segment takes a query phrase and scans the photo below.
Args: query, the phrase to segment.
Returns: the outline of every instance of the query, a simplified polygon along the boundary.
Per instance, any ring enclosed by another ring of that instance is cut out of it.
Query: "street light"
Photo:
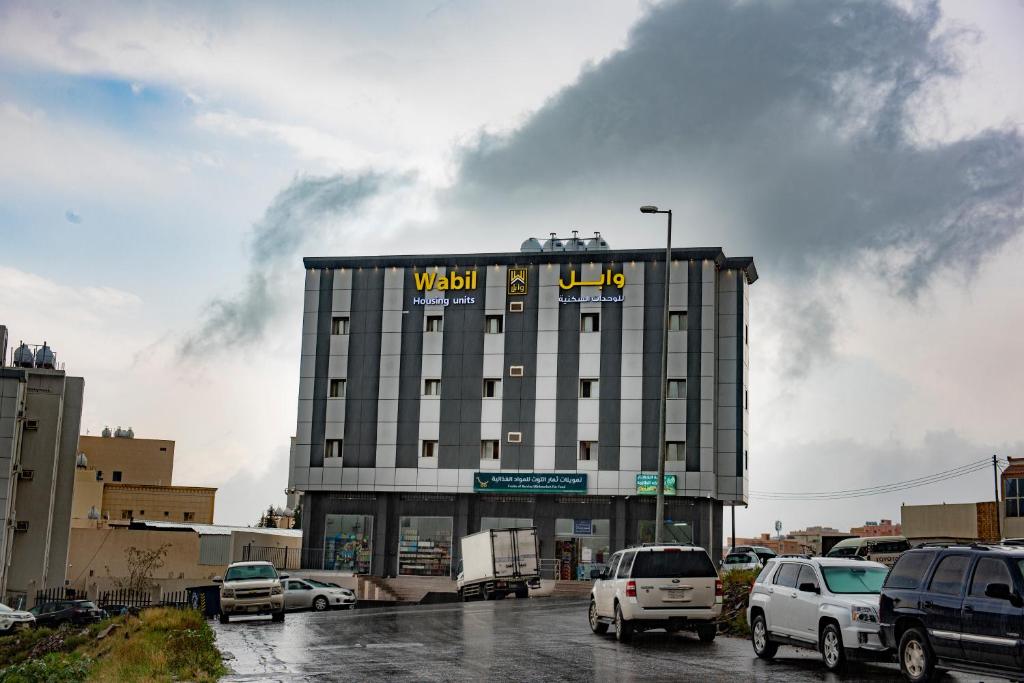
[[[671,263],[672,223],[672,210],[661,210],[656,206],[646,205],[639,208],[642,214],[667,214],[667,240],[665,258],[664,293],[663,319],[661,357],[661,388],[659,408],[659,430],[655,538],[655,543],[662,543],[664,539],[664,510],[665,506],[664,485],[666,454],[666,431],[668,367],[669,295],[670,291],[669,282]]]

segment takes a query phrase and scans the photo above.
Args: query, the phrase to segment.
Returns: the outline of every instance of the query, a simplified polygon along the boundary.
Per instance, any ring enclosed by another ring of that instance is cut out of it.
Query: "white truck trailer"
[[[539,562],[539,551],[536,528],[522,528],[490,529],[466,536],[461,539],[461,558],[457,581],[458,591],[462,600],[482,599],[486,600],[504,598],[511,593],[521,598],[528,597],[530,587],[540,587]]]

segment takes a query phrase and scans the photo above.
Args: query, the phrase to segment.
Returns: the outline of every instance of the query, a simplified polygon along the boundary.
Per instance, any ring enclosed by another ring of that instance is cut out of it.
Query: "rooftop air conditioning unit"
[[[509,367],[509,377],[523,377],[524,373],[524,366],[520,365],[514,365]]]
[[[508,432],[507,439],[508,443],[521,443],[522,439],[522,432]]]

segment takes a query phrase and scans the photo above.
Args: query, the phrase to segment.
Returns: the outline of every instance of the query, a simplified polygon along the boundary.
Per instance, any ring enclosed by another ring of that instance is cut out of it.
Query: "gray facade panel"
[[[334,270],[325,269],[320,272],[318,299],[318,312],[316,330],[315,365],[315,373],[313,385],[313,401],[310,442],[310,466],[323,467],[330,353],[331,329],[331,313],[333,306],[333,286]]]
[[[536,367],[539,285],[538,266],[530,266],[528,270],[526,296],[509,296],[508,302],[520,301],[524,302],[524,312],[511,314],[506,306],[505,320],[504,371],[502,394],[502,443],[500,464],[502,469],[532,469],[534,465],[536,386],[537,372]],[[524,365],[524,374],[522,378],[509,377],[508,368],[514,365]],[[522,432],[522,444],[507,443],[507,434],[513,431]]]
[[[412,269],[405,269],[403,300],[408,309],[403,312],[400,369],[396,448],[396,467],[416,468],[418,464],[420,399],[421,386],[424,306],[409,306],[410,300],[417,295]]]
[[[480,422],[482,391],[484,315],[484,296],[480,282],[477,289],[450,293],[450,298],[473,297],[473,303],[451,304],[445,308],[443,325],[441,387],[438,467],[444,469],[470,468],[479,465],[480,445]],[[449,272],[458,272],[454,266],[449,266]]]
[[[377,415],[378,403],[384,287],[384,269],[356,269],[353,275],[353,293],[351,305],[349,333],[348,377],[346,394],[343,456],[346,467],[374,467],[376,460]]]
[[[623,303],[613,302],[603,302],[601,310],[601,342],[599,406],[598,459],[599,470],[618,470],[620,464],[621,396],[622,334]],[[623,292],[612,285],[605,285],[603,295],[617,296]],[[608,264],[613,273],[622,273],[622,263]]]
[[[558,356],[556,395],[555,469],[576,470],[578,443],[577,444],[579,380],[580,313],[580,305],[577,303],[559,304],[559,322],[557,352]],[[577,264],[561,264],[560,277],[568,281],[571,277],[570,271],[575,270]]]
[[[744,385],[744,346],[745,342],[744,333],[744,291],[741,276],[737,273],[736,302],[736,359],[737,377],[736,390],[736,475],[742,477],[746,475],[744,468],[745,463],[744,442],[743,443],[745,398]]]
[[[700,471],[701,402],[702,314],[703,285],[702,260],[690,260],[688,268],[688,316],[687,347],[686,464],[686,471]]]
[[[663,328],[665,285],[665,267],[663,263],[647,262],[645,266],[644,283],[644,323],[642,356],[641,453],[641,469],[655,472],[658,468],[659,442],[659,426],[661,391],[661,355]]]

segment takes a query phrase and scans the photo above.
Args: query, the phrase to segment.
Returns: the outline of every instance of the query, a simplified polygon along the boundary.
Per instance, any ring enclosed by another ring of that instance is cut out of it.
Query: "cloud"
[[[65,213],[65,219],[70,223],[76,224],[80,224],[82,221],[81,215],[71,210],[67,210]]]
[[[209,302],[197,330],[185,338],[179,348],[179,355],[193,357],[196,353],[254,344],[261,339],[269,319],[279,311],[283,298],[282,291],[288,291],[291,281],[283,276],[297,265],[300,249],[317,237],[324,237],[327,230],[337,226],[338,222],[352,217],[366,202],[387,187],[393,187],[398,179],[370,172],[357,176],[299,177],[277,195],[260,220],[252,227],[249,266],[245,286],[241,293],[231,298],[216,298]]]

